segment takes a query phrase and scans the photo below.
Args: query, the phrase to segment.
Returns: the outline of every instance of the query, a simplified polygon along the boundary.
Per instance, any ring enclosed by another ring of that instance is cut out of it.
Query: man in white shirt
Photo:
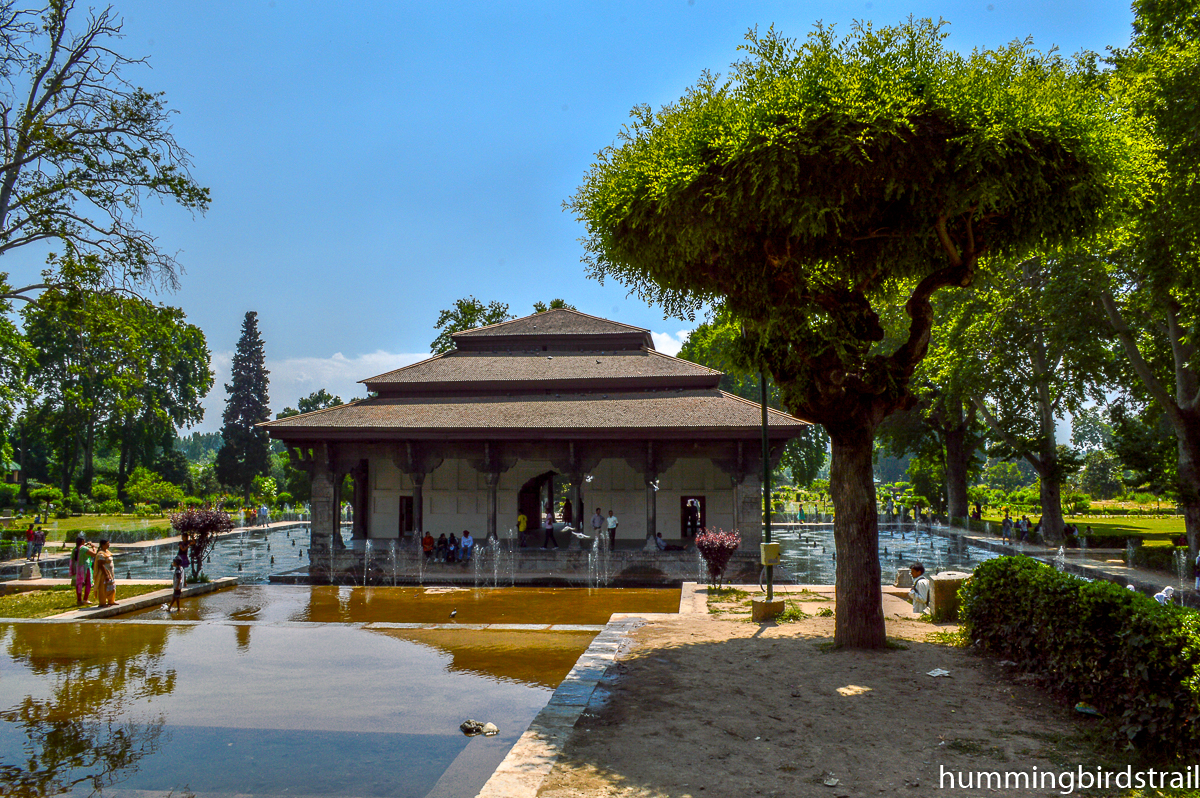
[[[921,562],[914,562],[910,567],[910,572],[913,578],[913,587],[908,591],[913,603],[913,612],[919,614],[926,612],[929,606],[931,585],[929,579],[924,576],[925,568]]]
[[[607,520],[607,527],[610,539],[610,548],[615,548],[615,542],[618,525],[618,520],[611,509],[609,510]]]

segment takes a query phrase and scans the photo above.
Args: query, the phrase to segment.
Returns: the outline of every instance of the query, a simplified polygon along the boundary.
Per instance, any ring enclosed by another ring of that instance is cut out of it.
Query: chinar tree
[[[831,491],[836,511],[837,595],[836,645],[875,649],[885,644],[872,457],[873,431],[887,415],[914,402],[909,379],[927,351],[933,317],[930,298],[941,288],[968,286],[988,260],[1017,261],[1041,245],[1073,239],[1109,223],[1115,208],[1137,194],[1151,164],[1144,133],[1098,87],[1093,61],[1040,54],[1027,41],[964,56],[946,49],[944,24],[912,20],[898,27],[855,26],[845,38],[820,25],[802,42],[751,32],[729,80],[707,73],[678,101],[657,111],[636,107],[618,143],[603,150],[568,205],[586,226],[585,260],[593,277],[616,279],[669,313],[688,316],[707,303],[721,302],[745,327],[747,356],[769,369],[789,411],[823,425],[832,440]],[[895,347],[886,346],[879,308],[903,305],[909,319],[907,333]]]

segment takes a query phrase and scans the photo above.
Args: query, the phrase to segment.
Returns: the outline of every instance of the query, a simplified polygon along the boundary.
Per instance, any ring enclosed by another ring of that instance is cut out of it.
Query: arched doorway
[[[559,476],[556,471],[547,471],[528,480],[519,490],[517,500],[519,513],[525,515],[527,519],[527,536],[534,535],[540,535],[543,509],[546,503],[555,501],[555,478]],[[528,537],[531,542],[541,538]]]

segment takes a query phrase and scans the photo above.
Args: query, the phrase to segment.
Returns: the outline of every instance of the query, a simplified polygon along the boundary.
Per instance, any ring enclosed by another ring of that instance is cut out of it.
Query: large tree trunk
[[[886,640],[881,598],[881,570],[878,558],[878,537],[876,497],[873,478],[873,431],[866,424],[835,431],[831,429],[832,451],[830,490],[835,509],[834,530],[837,557],[836,572],[836,608],[835,643],[838,647],[858,648],[882,648]]]
[[[1181,414],[1188,421],[1183,436],[1177,433],[1178,451],[1178,467],[1180,486],[1182,490],[1180,501],[1183,510],[1189,553],[1189,563],[1195,563],[1200,549],[1200,413]]]
[[[1048,543],[1057,543],[1063,540],[1064,521],[1061,506],[1061,488],[1055,475],[1057,471],[1056,457],[1048,464],[1037,465],[1040,478],[1040,499],[1042,507],[1041,525],[1041,534]]]
[[[964,420],[959,424],[944,430],[946,483],[947,493],[947,515],[952,522],[956,519],[965,520],[969,515],[969,506],[967,492],[967,475],[971,454],[966,442],[968,435],[968,422]]]

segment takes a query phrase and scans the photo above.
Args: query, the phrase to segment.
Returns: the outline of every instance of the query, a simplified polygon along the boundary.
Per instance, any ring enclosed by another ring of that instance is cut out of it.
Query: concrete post
[[[324,443],[317,447],[312,469],[310,538],[309,547],[309,569],[310,579],[315,583],[329,582],[331,578],[332,560],[331,545],[337,521],[334,480],[330,467],[327,449]]]
[[[423,536],[424,531],[423,522],[423,482],[426,475],[423,471],[414,471],[410,476],[413,486],[413,517],[414,535],[419,538]]]
[[[497,523],[498,519],[498,484],[501,475],[497,472],[487,472],[485,476],[487,485],[487,538],[498,537]]]

